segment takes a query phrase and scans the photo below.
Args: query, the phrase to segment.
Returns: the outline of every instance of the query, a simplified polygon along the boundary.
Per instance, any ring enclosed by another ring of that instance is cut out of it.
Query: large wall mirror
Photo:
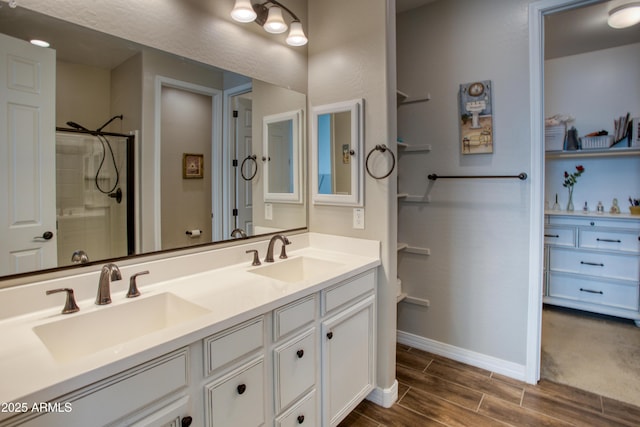
[[[0,169],[11,166],[16,173],[0,175],[0,198],[12,215],[0,215],[3,241],[0,268],[0,281],[55,269],[70,269],[114,259],[190,247],[209,249],[208,244],[306,227],[306,203],[302,198],[300,177],[304,175],[303,149],[295,152],[295,188],[298,204],[270,209],[270,217],[264,214],[262,171],[261,155],[263,118],[295,110],[295,148],[305,146],[301,122],[306,104],[305,94],[134,43],[20,7],[0,7],[1,65],[6,70],[8,57],[21,57],[9,44],[45,52],[50,65],[38,68],[48,75],[49,95],[42,97],[51,121],[43,123],[43,137],[25,144],[6,138],[0,142],[0,151],[5,158]],[[10,220],[15,212],[31,215],[32,230]],[[35,35],[52,43],[50,48],[33,47],[26,42]],[[244,174],[240,167],[244,159],[256,155],[258,162],[246,162]],[[18,75],[28,76],[28,68],[14,68]],[[49,145],[46,152],[30,143],[36,142]],[[22,230],[22,241],[14,240],[15,229]],[[29,203],[13,204],[18,195]],[[19,148],[18,157],[3,154]],[[44,211],[50,217],[45,224],[42,219]],[[36,200],[34,193],[49,196]]]
[[[312,196],[314,204],[323,204],[353,206],[362,206],[363,190],[363,139],[363,125],[362,121],[363,109],[363,101],[360,99],[313,107],[311,120],[312,126],[311,134],[312,142]]]
[[[301,183],[302,179],[300,172],[303,148],[302,144],[303,136],[303,130],[302,110],[298,110],[263,117],[263,132],[264,196],[265,202],[279,202],[302,203],[303,192]]]

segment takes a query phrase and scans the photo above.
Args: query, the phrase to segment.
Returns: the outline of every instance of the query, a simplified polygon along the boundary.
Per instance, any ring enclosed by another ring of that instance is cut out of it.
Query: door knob
[[[34,237],[34,240],[48,240],[52,239],[53,235],[54,234],[50,231],[45,231],[42,236],[38,236]]]

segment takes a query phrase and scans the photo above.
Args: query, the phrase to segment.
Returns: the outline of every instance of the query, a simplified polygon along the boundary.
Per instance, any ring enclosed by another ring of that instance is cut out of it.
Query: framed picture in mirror
[[[183,153],[183,179],[203,179],[203,164],[204,158],[203,154]]]

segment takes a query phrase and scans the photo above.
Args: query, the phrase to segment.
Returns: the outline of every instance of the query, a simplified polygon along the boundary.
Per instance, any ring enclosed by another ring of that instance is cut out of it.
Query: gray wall
[[[398,330],[414,334],[432,344],[443,344],[450,349],[459,349],[524,367],[526,360],[527,317],[528,299],[530,181],[508,180],[441,180],[429,185],[426,176],[430,173],[446,174],[511,175],[530,169],[528,0],[439,0],[420,8],[398,15],[397,26],[398,89],[416,98],[431,93],[432,101],[399,107],[398,134],[407,144],[432,144],[430,153],[400,156],[399,191],[417,195],[430,194],[431,204],[400,203],[398,239],[413,246],[430,248],[431,256],[401,253],[397,266],[404,290],[412,296],[431,300],[429,308],[403,303],[399,305]],[[458,107],[459,84],[491,79],[493,86],[494,154],[462,155],[459,144]]]

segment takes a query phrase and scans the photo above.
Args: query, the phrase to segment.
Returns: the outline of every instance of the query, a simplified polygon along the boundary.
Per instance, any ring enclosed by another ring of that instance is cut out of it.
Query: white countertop
[[[563,211],[545,210],[544,214],[550,216],[568,216],[582,218],[603,218],[612,219],[635,220],[640,220],[640,215],[632,215],[628,212],[617,214],[612,214],[608,212],[600,213],[593,211],[586,212],[586,213],[581,210],[576,210],[572,212],[568,211]]]
[[[231,254],[244,262],[141,286],[142,296],[127,300],[124,290],[112,291],[112,305],[98,306],[94,304],[95,295],[78,301],[80,312],[66,315],[60,314],[62,304],[0,320],[0,336],[3,341],[0,350],[0,402],[37,402],[46,401],[127,369],[269,311],[380,265],[379,242],[341,237],[306,233],[290,238],[294,244],[287,251],[290,259],[305,256],[340,263],[335,269],[321,274],[310,280],[290,283],[251,273],[251,256],[244,253],[247,247],[267,244],[262,242],[211,251],[212,256],[224,256],[223,251],[236,252],[241,251],[242,255]],[[129,304],[164,292],[168,292],[208,310],[204,315],[169,328],[143,336],[70,362],[61,362],[56,360],[33,330],[36,326],[124,304]],[[45,290],[60,286],[60,280],[36,284],[38,295],[44,294]],[[4,288],[0,293],[0,305],[19,299],[20,289],[11,289],[11,298],[3,298]],[[152,276],[160,277],[153,267],[140,264],[137,269],[149,268]],[[16,414],[1,413],[0,420]],[[96,280],[91,286],[95,292],[98,284]],[[37,292],[27,286],[24,292]],[[190,262],[187,255],[181,262]],[[128,279],[123,272],[123,282]],[[56,302],[65,300],[60,296]]]

